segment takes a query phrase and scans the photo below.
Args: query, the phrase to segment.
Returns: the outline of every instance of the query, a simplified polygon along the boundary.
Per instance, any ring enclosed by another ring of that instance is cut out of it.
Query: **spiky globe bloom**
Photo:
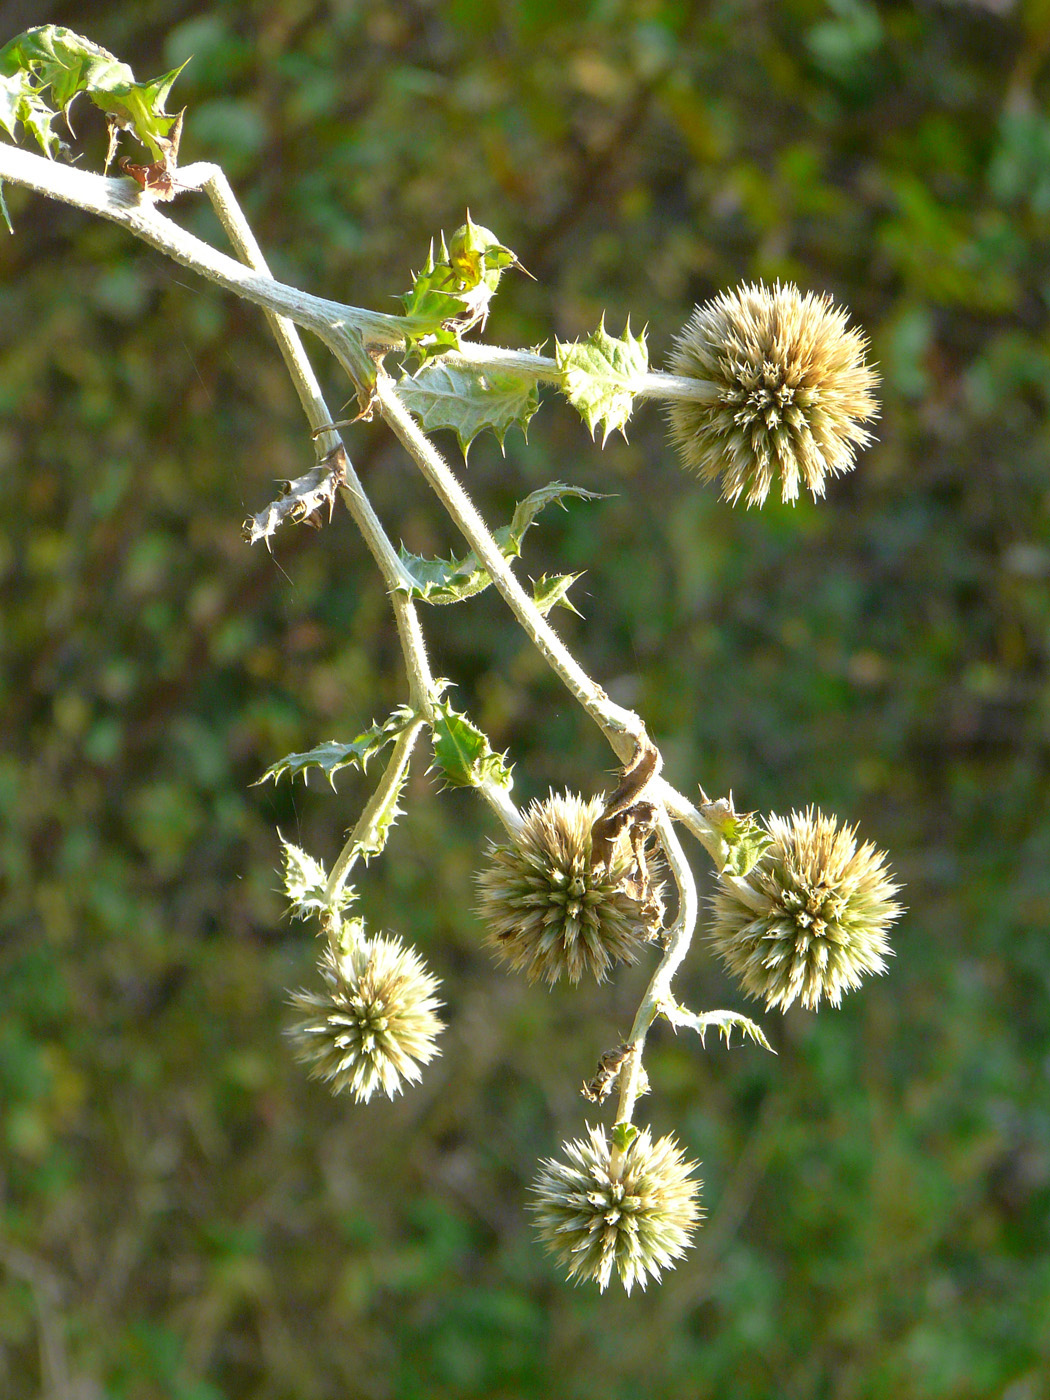
[[[335,1094],[347,1089],[358,1102],[368,1101],[377,1089],[392,1099],[406,1081],[412,1084],[421,1078],[420,1068],[439,1053],[433,1042],[443,1027],[434,1010],[441,1004],[434,996],[439,983],[415,952],[393,937],[362,937],[340,953],[327,949],[319,965],[326,986],[323,991],[299,990],[290,999],[303,1018],[288,1031],[297,1058],[309,1066],[310,1077],[324,1080]]]
[[[755,283],[720,295],[697,309],[677,338],[669,366],[673,373],[706,383],[710,392],[704,398],[672,401],[668,408],[670,431],[684,465],[709,482],[721,480],[723,497],[735,504],[743,495],[748,506],[763,503],[778,473],[784,502],[795,501],[801,483],[816,498],[824,494],[826,479],[852,469],[856,450],[871,441],[862,425],[878,413],[873,390],[879,377],[864,359],[868,341],[861,331],[847,328],[847,315],[825,296],[803,295],[795,286],[777,284],[774,289]]]
[[[525,816],[523,827],[511,844],[490,846],[490,864],[478,874],[478,912],[486,927],[486,940],[513,969],[523,971],[531,983],[543,978],[552,985],[564,975],[575,985],[586,970],[602,982],[616,963],[634,963],[650,931],[642,903],[624,888],[632,869],[629,852],[616,847],[609,864],[593,861],[591,828],[604,809],[601,798],[588,801],[570,793],[552,794],[546,800],[533,802]]]
[[[806,1008],[815,1009],[823,998],[838,1007],[844,993],[857,987],[865,974],[883,972],[891,952],[886,931],[902,911],[894,896],[900,889],[885,866],[887,856],[868,843],[858,847],[855,828],[840,827],[835,820],[811,809],[793,813],[790,820],[772,815],[765,824],[773,843],[742,881],[723,876],[714,898],[713,944],[727,967],[749,994],[785,1011],[798,997]]]
[[[567,1269],[570,1281],[596,1280],[604,1292],[615,1268],[628,1295],[636,1281],[644,1290],[649,1277],[658,1278],[662,1269],[671,1267],[690,1245],[692,1232],[702,1215],[697,1199],[701,1182],[690,1175],[697,1164],[686,1161],[682,1150],[669,1135],[653,1144],[649,1128],[641,1129],[613,1164],[613,1150],[602,1126],[590,1128],[588,1137],[563,1144],[564,1160],[550,1159],[542,1163],[540,1173],[532,1188],[536,1197],[530,1208],[534,1211],[538,1232],[549,1252]]]

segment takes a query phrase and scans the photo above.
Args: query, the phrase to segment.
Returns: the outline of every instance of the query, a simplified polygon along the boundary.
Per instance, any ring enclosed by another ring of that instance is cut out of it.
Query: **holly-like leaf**
[[[398,385],[398,391],[404,403],[419,419],[425,431],[446,428],[455,432],[465,461],[474,438],[484,430],[493,431],[503,450],[506,432],[516,424],[526,435],[528,424],[540,405],[537,384],[523,381],[520,377],[494,370],[479,374],[444,363],[432,363],[423,366],[416,374],[403,376]]]
[[[633,1141],[638,1135],[639,1129],[632,1124],[621,1121],[614,1124],[610,1132],[610,1139],[614,1148],[621,1152],[627,1151]]]
[[[762,1029],[753,1021],[742,1013],[720,1010],[696,1015],[674,1001],[668,1001],[660,1007],[661,1013],[676,1027],[682,1026],[695,1030],[700,1036],[701,1044],[705,1045],[706,1032],[713,1029],[723,1038],[727,1048],[730,1043],[730,1034],[733,1029],[740,1030],[744,1038],[749,1038],[757,1044],[775,1054]]]
[[[505,756],[493,752],[486,736],[464,715],[454,710],[448,702],[442,701],[436,706],[437,716],[432,731],[435,766],[443,774],[446,784],[451,787],[479,786],[487,781],[509,790],[512,785],[511,768],[505,763]]]
[[[541,614],[546,615],[556,606],[561,606],[581,617],[583,616],[567,597],[568,590],[582,575],[582,573],[550,576],[542,575],[533,584],[533,600]]]
[[[13,139],[19,122],[51,158],[63,144],[51,127],[58,113],[66,111],[75,96],[83,92],[107,115],[112,127],[130,130],[164,167],[173,163],[177,115],[166,114],[163,107],[181,67],[148,82],[137,83],[131,69],[109,52],[63,26],[45,25],[25,31],[0,49],[0,123]]]
[[[773,843],[771,837],[755,813],[736,813],[731,798],[704,804],[701,808],[702,814],[719,834],[722,846],[721,871],[742,878],[753,869]]]
[[[349,743],[328,741],[307,752],[289,754],[270,767],[254,785],[258,785],[271,778],[276,781],[287,772],[290,776],[302,775],[305,784],[310,769],[317,768],[323,771],[334,791],[336,773],[344,767],[355,767],[364,771],[369,760],[384,747],[398,737],[417,717],[410,707],[400,706],[381,724],[375,723],[367,730]]]
[[[402,298],[406,313],[402,321],[409,349],[423,363],[451,348],[460,348],[460,335],[479,323],[483,328],[503,271],[509,267],[520,266],[514,253],[499,242],[491,230],[472,223],[468,210],[466,223],[454,233],[447,248],[442,234],[436,257],[432,242],[424,268],[415,276],[412,290]]]
[[[398,554],[405,572],[412,582],[408,592],[411,597],[437,604],[455,603],[475,595],[490,585],[491,577],[472,552],[461,559],[429,560],[408,552],[402,546]],[[493,537],[504,557],[508,559],[519,557],[524,536],[539,514],[546,506],[555,502],[563,504],[566,498],[599,499],[598,493],[556,482],[539,488],[516,505],[510,524],[493,531]]]
[[[639,338],[633,335],[628,321],[622,341],[610,336],[604,327],[604,315],[598,329],[583,341],[568,343],[556,342],[556,359],[562,375],[562,386],[566,396],[580,414],[593,437],[599,425],[603,430],[602,445],[614,429],[623,432],[631,413],[639,379],[649,372],[645,331]]]
[[[385,847],[390,831],[403,810],[398,804],[408,778],[408,768],[406,764],[396,784],[387,795],[382,805],[373,815],[370,829],[366,838],[356,843],[356,850],[366,863],[374,856],[380,854]]]

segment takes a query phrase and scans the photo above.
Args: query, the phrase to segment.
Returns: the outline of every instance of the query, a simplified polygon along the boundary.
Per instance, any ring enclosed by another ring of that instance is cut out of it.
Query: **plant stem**
[[[639,716],[615,704],[584,672],[516,578],[470,498],[398,396],[393,379],[380,372],[376,393],[382,414],[418,466],[502,594],[523,629],[572,694],[600,727],[623,764],[631,761],[645,729]]]
[[[674,975],[688,951],[698,917],[699,903],[694,879],[671,820],[665,811],[661,811],[658,820],[658,828],[665,855],[679,891],[679,909],[664,955],[651,980],[638,1007],[628,1040],[633,1052],[626,1061],[620,1075],[620,1093],[616,1122],[631,1122],[637,1096],[642,1054],[648,1030],[659,1011],[662,1003],[670,997],[670,986]]]

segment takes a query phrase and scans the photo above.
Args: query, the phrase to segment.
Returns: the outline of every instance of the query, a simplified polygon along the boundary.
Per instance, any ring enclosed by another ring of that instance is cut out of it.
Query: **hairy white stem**
[[[341,464],[345,484],[339,492],[378,566],[391,593],[414,710],[423,717],[399,738],[384,775],[344,846],[329,879],[330,905],[341,889],[373,824],[406,768],[423,722],[434,723],[434,684],[416,608],[404,591],[411,583],[344,449]],[[288,318],[267,310],[266,315],[312,429],[318,434],[321,450],[327,453],[343,446],[340,436],[331,426],[331,415],[295,325]],[[218,166],[201,164],[180,172],[184,183],[199,185],[208,196],[233,244],[244,261],[269,277],[265,257],[223,171]],[[521,818],[507,791],[488,781],[480,786],[481,795],[510,832],[520,829]]]
[[[0,141],[0,181],[6,180],[117,223],[163,253],[220,286],[317,334],[339,359],[358,386],[363,372],[362,346],[381,352],[405,348],[401,318],[317,297],[255,271],[224,254],[181,227],[157,208],[152,198],[128,177],[108,177],[71,167]],[[464,342],[462,354],[449,356],[450,361],[480,368],[501,367],[538,380],[559,384],[562,379],[553,358]],[[640,376],[633,390],[644,398],[710,400],[715,389],[707,382],[658,373]],[[225,179],[213,164],[203,162],[182,167],[178,173],[179,190],[205,189],[216,203],[221,219]],[[241,247],[240,235],[231,234],[237,247]]]
[[[615,704],[584,671],[521,586],[477,510],[452,471],[402,403],[393,380],[381,373],[377,385],[377,400],[384,417],[419,467],[510,607],[524,631],[576,699],[601,728],[623,764],[631,761],[645,729],[639,716]]]
[[[658,821],[658,830],[668,864],[679,891],[679,909],[662,958],[641,1000],[627,1042],[633,1048],[621,1071],[617,1122],[631,1122],[637,1096],[642,1055],[648,1030],[664,1002],[669,1000],[672,979],[688,951],[699,915],[699,902],[694,878],[668,813],[660,811]]]
[[[370,843],[376,823],[399,791],[417,739],[425,724],[424,719],[419,718],[400,734],[378,784],[347,839],[341,852],[332,868],[326,888],[325,901],[330,908],[334,906],[357,860]]]

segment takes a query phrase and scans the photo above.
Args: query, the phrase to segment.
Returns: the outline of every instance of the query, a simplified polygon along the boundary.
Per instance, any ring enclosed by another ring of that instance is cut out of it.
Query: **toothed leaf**
[[[511,769],[505,762],[505,756],[497,754],[491,749],[487,737],[462,714],[452,709],[448,702],[440,702],[436,708],[438,716],[433,727],[434,766],[441,771],[448,786],[479,786],[488,780],[508,790],[512,787]]]
[[[713,1029],[721,1036],[728,1048],[732,1029],[739,1029],[744,1038],[749,1038],[757,1044],[775,1054],[762,1029],[748,1017],[740,1013],[722,1010],[696,1015],[677,1003],[670,1002],[661,1007],[662,1014],[676,1027],[683,1026],[695,1030],[700,1036],[701,1044],[705,1045],[706,1032]]]
[[[581,577],[582,573],[550,576],[542,575],[533,584],[533,600],[541,614],[546,615],[556,606],[560,606],[582,617],[583,616],[567,597],[568,589]]]
[[[328,741],[307,752],[289,754],[269,768],[255,784],[260,784],[271,778],[276,782],[283,775],[302,776],[305,784],[310,769],[317,768],[323,771],[334,791],[336,773],[346,767],[356,767],[363,772],[370,758],[399,736],[416,719],[415,712],[405,705],[395,710],[383,724],[375,723],[366,731],[349,743]]]
[[[524,382],[520,377],[494,370],[481,375],[443,363],[425,365],[413,376],[406,375],[399,381],[398,391],[405,404],[419,419],[425,431],[446,428],[455,432],[465,461],[474,438],[484,430],[493,431],[502,449],[508,429],[517,425],[526,435],[528,423],[539,407],[539,396],[536,384]]]
[[[399,555],[403,568],[412,581],[409,596],[436,604],[451,604],[473,596],[489,586],[491,577],[472,552],[461,559],[429,560],[408,552],[402,545]],[[563,504],[566,498],[599,499],[598,493],[556,482],[538,489],[516,505],[510,524],[494,531],[493,537],[504,557],[508,559],[520,556],[523,538],[539,513],[548,505],[555,502]]]
[[[0,123],[13,138],[19,122],[51,158],[62,144],[51,125],[58,113],[66,110],[74,97],[83,91],[117,125],[132,130],[158,161],[165,161],[171,153],[173,128],[178,118],[164,112],[164,104],[181,67],[148,82],[136,82],[132,70],[104,49],[63,26],[45,25],[25,31],[0,49]]]
[[[603,445],[612,430],[624,431],[632,410],[638,380],[649,371],[645,331],[639,338],[633,335],[628,321],[622,341],[610,336],[605,329],[604,316],[598,329],[583,341],[568,343],[556,342],[556,359],[563,376],[562,384],[566,396],[579,413],[592,435],[601,427]]]

